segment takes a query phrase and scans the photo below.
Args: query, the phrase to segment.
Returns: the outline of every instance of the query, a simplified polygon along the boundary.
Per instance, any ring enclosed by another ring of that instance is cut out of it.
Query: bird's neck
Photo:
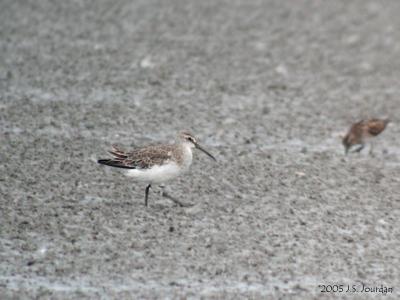
[[[192,153],[192,145],[189,143],[184,143],[181,143],[180,147],[181,149],[182,159],[181,157],[181,162],[184,167],[188,167],[191,165],[192,161],[193,154]]]

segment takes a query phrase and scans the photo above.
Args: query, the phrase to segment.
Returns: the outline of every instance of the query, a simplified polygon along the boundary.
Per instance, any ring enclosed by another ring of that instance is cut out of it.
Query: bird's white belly
[[[134,178],[139,181],[144,181],[150,183],[163,183],[172,179],[180,175],[185,169],[179,167],[175,162],[170,162],[163,165],[157,165],[152,167],[148,169],[132,169],[127,171],[126,175],[130,177]]]

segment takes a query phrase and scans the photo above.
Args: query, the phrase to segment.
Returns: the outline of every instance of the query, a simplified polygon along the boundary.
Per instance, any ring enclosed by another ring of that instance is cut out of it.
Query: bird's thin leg
[[[370,148],[369,155],[372,156],[373,156],[373,152],[374,144],[372,141],[370,144]]]
[[[165,190],[163,187],[162,192],[162,196],[170,200],[175,203],[181,207],[188,207],[193,205],[187,204],[186,204],[169,195]]]
[[[149,189],[151,188],[151,184],[150,184],[146,187],[145,192],[145,205],[147,208],[148,204],[148,199]]]

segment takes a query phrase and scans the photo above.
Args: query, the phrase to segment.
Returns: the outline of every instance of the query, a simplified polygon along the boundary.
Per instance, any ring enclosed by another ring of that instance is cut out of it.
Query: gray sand
[[[3,0],[0,4],[0,197],[0,299],[42,298],[46,299],[200,298],[342,298],[347,293],[321,293],[318,285],[382,285],[395,288],[385,299],[400,298],[400,127],[398,122],[400,98],[400,1],[183,1],[176,0],[106,1],[25,1]],[[195,206],[182,209],[161,196],[157,187],[151,191],[149,209],[143,206],[144,185],[131,181],[117,170],[98,165],[95,160],[107,156],[106,150],[114,143],[126,148],[157,142],[171,142],[180,129],[190,129],[219,160],[217,165],[198,151],[189,174],[168,184],[171,195]],[[394,121],[376,142],[374,157],[368,156],[368,149],[359,155],[344,156],[339,136],[359,118],[389,116]],[[350,299],[383,298],[379,293],[354,293]]]

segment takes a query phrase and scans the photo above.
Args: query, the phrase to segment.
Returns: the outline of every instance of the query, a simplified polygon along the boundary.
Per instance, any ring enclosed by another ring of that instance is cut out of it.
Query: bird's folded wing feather
[[[164,146],[151,146],[134,150],[130,152],[126,152],[117,148],[116,146],[113,146],[111,151],[109,151],[114,157],[112,160],[112,165],[116,167],[134,169],[147,169],[152,167],[155,165],[162,165],[168,162],[172,157],[172,148],[168,146],[162,145]]]
[[[379,134],[384,130],[386,126],[386,122],[382,120],[371,120],[367,123],[367,127],[368,133],[374,136],[375,136]]]

